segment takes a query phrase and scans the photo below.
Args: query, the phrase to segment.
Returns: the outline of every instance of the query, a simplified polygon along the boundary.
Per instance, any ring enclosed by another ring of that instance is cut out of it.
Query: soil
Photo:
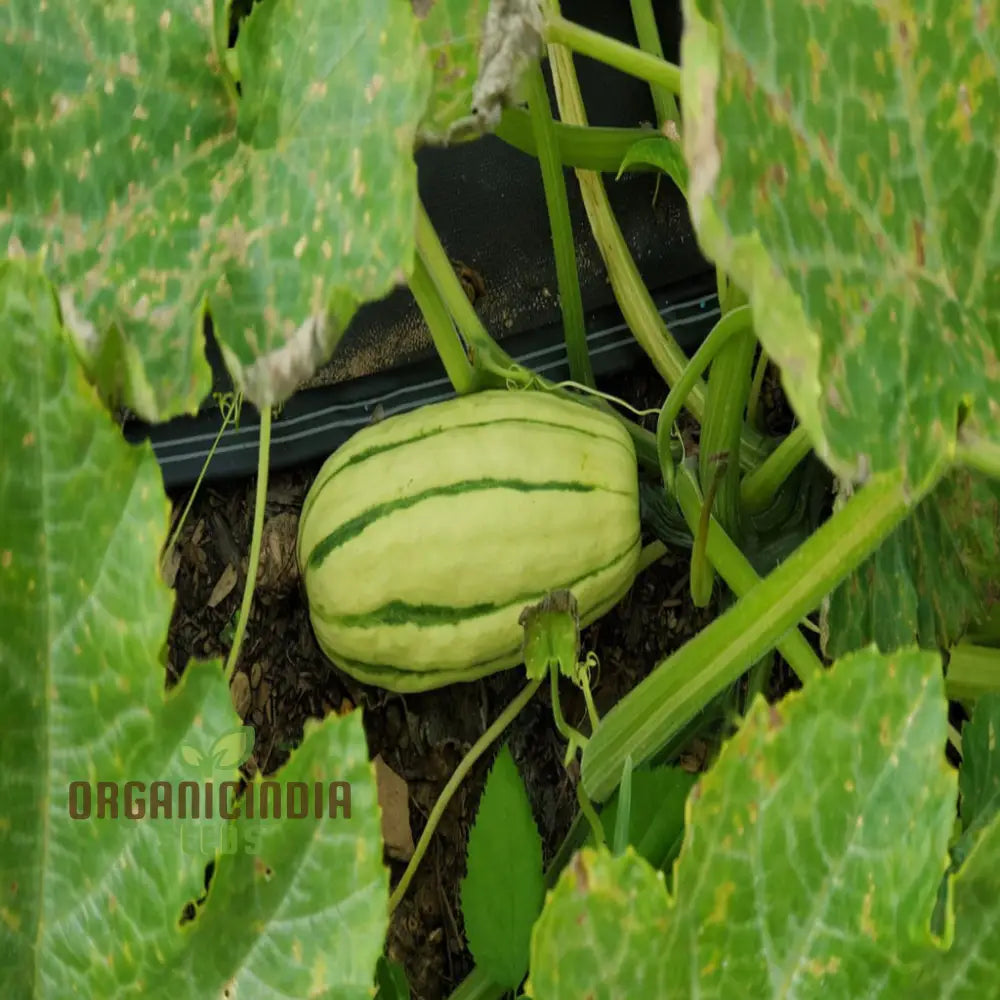
[[[246,768],[270,774],[282,765],[301,738],[304,720],[362,707],[371,756],[379,755],[407,783],[412,837],[417,841],[440,791],[468,749],[524,685],[520,669],[424,694],[403,696],[360,684],[331,666],[316,646],[293,564],[298,508],[320,464],[270,478],[261,569],[232,690],[237,711],[256,729],[256,746]],[[226,656],[242,595],[252,525],[255,482],[246,481],[200,491],[185,521],[170,572],[177,595],[171,628],[169,670],[175,680],[190,659]],[[446,998],[474,966],[463,935],[459,896],[467,838],[492,757],[480,760],[448,808],[408,892],[394,914],[387,939],[387,954],[404,965],[415,1000]],[[645,571],[618,607],[583,632],[584,651],[595,650],[601,664],[594,694],[599,713],[607,710],[666,656],[707,624],[718,613],[715,604],[702,610],[690,604],[686,551],[677,549]],[[504,734],[526,783],[548,863],[568,829],[576,811],[575,774],[563,768],[564,747],[553,725],[546,685]],[[664,383],[646,364],[600,387],[639,408],[661,406]],[[564,687],[562,702],[568,721],[585,730],[585,705],[572,685]],[[773,431],[785,422],[777,384],[770,378],[763,393]],[[681,763],[694,770],[704,765],[706,745],[682,748]],[[387,856],[394,886],[406,865]],[[190,499],[187,493],[174,497],[176,517]]]

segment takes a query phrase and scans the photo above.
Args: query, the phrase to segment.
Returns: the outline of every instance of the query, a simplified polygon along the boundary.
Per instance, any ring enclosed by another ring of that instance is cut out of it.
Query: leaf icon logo
[[[209,778],[218,770],[238,767],[248,759],[253,749],[255,732],[253,726],[242,726],[223,734],[215,740],[208,753],[203,753],[196,747],[188,745],[181,746],[181,756],[188,765],[197,770],[202,777]]]

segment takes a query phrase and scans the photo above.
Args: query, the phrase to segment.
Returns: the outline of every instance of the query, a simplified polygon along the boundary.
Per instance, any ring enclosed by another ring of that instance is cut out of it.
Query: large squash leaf
[[[820,456],[843,477],[862,481],[869,472],[902,468],[909,483],[922,484],[940,457],[953,449],[962,407],[988,442],[1000,443],[1000,20],[991,5],[964,0],[920,0],[914,3],[747,4],[741,0],[685,0],[682,50],[685,152],[690,167],[690,205],[700,244],[751,295],[757,335],[781,368],[786,389]]]
[[[885,539],[878,549],[834,590],[822,612],[824,651],[833,658],[874,643],[884,652],[917,643],[925,648],[947,648],[962,637],[969,624],[981,619],[1000,598],[1000,483],[975,472],[956,468],[919,504],[910,516]]]
[[[410,4],[399,0],[262,0],[241,27],[237,48],[241,97],[226,82],[224,47],[226,3],[221,0],[165,0],[151,8],[126,0],[14,0],[0,6],[0,59],[6,70],[0,113],[0,245],[46,251],[46,263],[78,342],[103,387],[149,421],[196,409],[211,387],[200,331],[206,302],[224,356],[238,386],[259,406],[279,402],[326,360],[360,301],[381,297],[410,273],[417,185],[411,146],[429,94],[430,70]]]
[[[938,656],[913,650],[886,657],[869,650],[848,656],[775,707],[758,698],[743,725],[689,797],[685,840],[674,873],[674,896],[669,898],[661,875],[632,853],[616,859],[603,852],[583,851],[568,867],[548,899],[532,938],[530,995],[542,998],[652,996],[667,998],[796,997],[841,998],[909,996],[883,990],[900,969],[912,979],[941,958],[929,937],[930,918],[945,868],[956,799],[956,777],[944,760],[948,710]],[[1000,904],[993,900],[990,919],[1000,918]]]
[[[452,126],[470,114],[478,71],[479,51],[489,0],[411,0],[420,24],[421,34],[428,48],[433,74],[432,96],[419,126],[418,139],[429,144],[442,144],[450,139]]]
[[[927,950],[919,972],[902,969],[894,970],[891,986],[884,993],[891,1000],[979,1000],[995,993],[1000,979],[1000,856],[1000,823],[994,818],[976,842],[969,857],[953,882],[952,927],[950,945],[943,954]]]
[[[1000,695],[992,693],[977,699],[971,718],[962,728],[962,766],[960,774],[960,813],[962,833],[952,848],[953,857],[958,865],[964,861],[984,831],[995,819],[1000,811]]]
[[[0,755],[0,982],[15,997],[209,996],[272,997],[276,995],[367,997],[387,923],[387,875],[381,863],[376,789],[358,716],[314,726],[278,778],[284,795],[290,780],[351,783],[351,818],[251,821],[153,817],[154,781],[176,806],[180,781],[195,781],[199,790],[238,778],[237,766],[249,752],[218,663],[193,663],[167,695],[161,661],[173,596],[159,577],[158,556],[166,537],[169,509],[152,449],[127,445],[75,363],[59,323],[54,293],[35,262],[0,263],[0,434]],[[117,815],[100,818],[96,811],[101,782],[118,805]],[[216,861],[208,898],[182,923],[186,909],[205,894],[206,863]]]

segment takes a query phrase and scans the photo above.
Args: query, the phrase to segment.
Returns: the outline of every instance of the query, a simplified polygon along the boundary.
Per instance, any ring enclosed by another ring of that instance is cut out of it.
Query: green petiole
[[[579,126],[553,121],[552,129],[561,163],[566,167],[585,169],[616,175],[628,150],[638,141],[657,134],[649,128],[633,128]],[[519,108],[511,107],[506,109],[494,134],[509,145],[529,155],[538,156],[538,149],[529,113]],[[637,163],[631,170],[638,172],[652,172],[656,168]]]
[[[548,94],[540,64],[536,61],[527,72],[529,106],[549,218],[568,361],[572,379],[591,387],[595,384],[586,338],[583,305],[576,263],[575,247],[564,174],[554,133]]]
[[[627,74],[664,89],[675,96],[681,94],[681,79],[680,68],[654,55],[567,20],[559,14],[548,16],[545,29],[545,40],[551,44],[560,44],[581,54],[600,61]]]
[[[632,17],[640,50],[660,60],[665,60],[662,44],[651,0],[630,0]],[[679,124],[680,116],[674,93],[670,89],[658,84],[650,84],[650,90],[657,118],[657,128],[662,128],[665,122],[672,121]]]
[[[805,542],[734,605],[675,653],[665,660],[605,716],[585,749],[582,760],[582,778],[590,798],[602,802],[612,793],[625,759],[630,753],[638,765],[657,753],[686,722],[774,646],[886,537],[939,480],[946,467],[943,461],[922,487],[918,495],[906,486],[901,472],[874,477]]]
[[[740,491],[742,503],[746,510],[753,513],[765,510],[774,498],[781,486],[795,468],[813,449],[805,428],[800,424],[792,430],[763,462],[745,476],[741,482]]]
[[[478,374],[469,361],[449,315],[440,296],[436,292],[434,282],[421,256],[417,254],[414,261],[413,272],[409,281],[409,287],[426,322],[435,347],[456,393],[463,394],[473,391],[477,387]]]

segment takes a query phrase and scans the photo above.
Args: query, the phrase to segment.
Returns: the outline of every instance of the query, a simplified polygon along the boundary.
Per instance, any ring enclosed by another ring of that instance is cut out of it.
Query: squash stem
[[[679,67],[652,54],[567,20],[559,15],[550,15],[545,26],[545,36],[547,42],[563,45],[581,54],[602,62],[622,72],[662,88],[674,95],[681,95],[681,75]]]
[[[1000,479],[1000,443],[994,441],[963,428],[959,435],[956,452],[959,461],[991,478]]]
[[[763,380],[766,374],[769,359],[766,350],[761,346],[751,384],[747,405],[747,422],[751,426],[763,431],[762,419],[759,410]]]
[[[948,653],[948,661],[946,677],[946,691],[950,700],[973,700],[984,695],[1000,692],[1000,649],[975,644],[963,641],[951,647]]]
[[[268,478],[271,419],[271,407],[265,407],[261,413],[257,479],[251,544],[243,595],[238,617],[233,642],[225,666],[225,675],[227,683],[231,682],[238,661],[240,649],[247,625],[255,587],[259,562]]]
[[[661,540],[655,540],[645,546],[640,553],[636,575],[638,575],[665,556],[667,552],[667,547]]]
[[[747,511],[754,513],[766,509],[780,488],[795,468],[813,449],[805,428],[800,424],[792,430],[763,462],[744,477],[740,487],[741,502]]]
[[[584,670],[580,682],[580,687],[584,697],[590,722],[591,732],[595,731],[599,724],[600,718],[595,705],[590,685],[589,674],[589,670]]]
[[[435,288],[433,280],[422,257],[417,253],[409,283],[409,287],[426,322],[434,344],[456,393],[462,395],[471,392],[476,388],[478,374],[469,361],[450,316]]]
[[[595,846],[600,847],[605,845],[604,830],[598,816],[584,790],[582,782],[577,781],[576,786],[576,794],[581,813],[589,826],[594,838]]]
[[[543,681],[545,677],[530,681],[482,735],[464,757],[443,789],[434,806],[412,856],[399,882],[389,899],[389,915],[393,913],[404,896],[446,808],[472,766],[511,723],[530,700]]]
[[[578,276],[574,241],[564,174],[554,133],[549,97],[540,63],[535,61],[527,72],[529,110],[537,147],[550,226],[568,361],[572,379],[589,387],[595,387],[595,382],[587,345],[582,298]]]
[[[734,336],[746,332],[751,322],[750,306],[745,306],[728,313],[721,317],[686,365],[681,375],[669,392],[659,415],[656,434],[664,483],[668,489],[673,489],[674,469],[671,442],[672,431],[689,394],[699,382],[702,374]]]
[[[417,249],[435,288],[470,350],[473,366],[482,373],[486,384],[501,388],[512,382],[525,389],[534,384],[564,397],[595,406],[614,416],[625,426],[633,440],[640,463],[651,471],[659,469],[655,439],[651,432],[625,417],[601,399],[585,399],[569,393],[515,361],[493,340],[469,301],[457,278],[423,205],[418,202]]]
[[[639,47],[642,51],[660,60],[665,60],[663,48],[651,0],[630,0],[632,18]],[[668,120],[680,124],[680,116],[674,93],[668,88],[656,83],[650,83],[651,96],[657,118],[656,125],[660,129]]]
[[[761,579],[741,551],[732,541],[715,517],[706,517],[706,505],[702,501],[698,484],[690,465],[684,465],[678,478],[677,489],[678,503],[687,522],[693,531],[707,522],[705,541],[708,558],[725,582],[737,597],[742,597],[750,592],[761,583]],[[799,631],[794,627],[776,645],[802,684],[823,670],[822,663]]]
[[[577,169],[576,173],[591,229],[605,264],[616,299],[631,331],[668,385],[672,386],[680,380],[688,359],[667,328],[645,285],[614,216],[600,176],[590,171]],[[587,125],[587,120],[570,53],[563,45],[550,45],[549,54],[560,113],[563,120],[576,125]],[[684,404],[699,422],[703,415],[705,387],[699,380],[688,393]]]
[[[565,761],[568,766],[570,759],[575,757],[577,748],[582,750],[586,745],[588,738],[567,723],[562,711],[558,685],[561,670],[556,666],[549,666],[551,702],[554,720],[557,730],[567,742]]]
[[[628,150],[638,141],[657,134],[648,128],[631,128],[570,125],[553,119],[552,129],[556,140],[560,162],[566,167],[581,168],[607,173],[617,173]],[[512,147],[528,155],[538,157],[538,150],[529,114],[522,109],[513,106],[506,109],[495,132],[496,137]],[[644,163],[635,163],[629,171],[653,173],[658,168]]]
[[[658,752],[682,726],[770,649],[781,645],[787,632],[881,544],[883,540],[934,487],[949,466],[943,460],[917,489],[908,486],[901,471],[874,476],[850,500],[770,573],[734,605],[668,658],[606,714],[585,748],[582,760],[582,777],[590,799],[602,802],[612,793],[628,754],[640,765]],[[684,490],[679,488],[678,499],[688,519],[689,515]],[[700,505],[690,513],[700,515]],[[679,487],[687,476],[678,476]]]
[[[749,307],[741,305],[726,312],[720,323],[739,316],[739,332],[730,338],[714,359],[708,379],[705,418],[701,428],[699,442],[699,464],[701,480],[704,486],[714,479],[720,458],[725,455],[725,469],[711,507],[725,530],[738,544],[741,540],[743,520],[740,465],[741,437],[752,375],[753,358],[756,344]]]

